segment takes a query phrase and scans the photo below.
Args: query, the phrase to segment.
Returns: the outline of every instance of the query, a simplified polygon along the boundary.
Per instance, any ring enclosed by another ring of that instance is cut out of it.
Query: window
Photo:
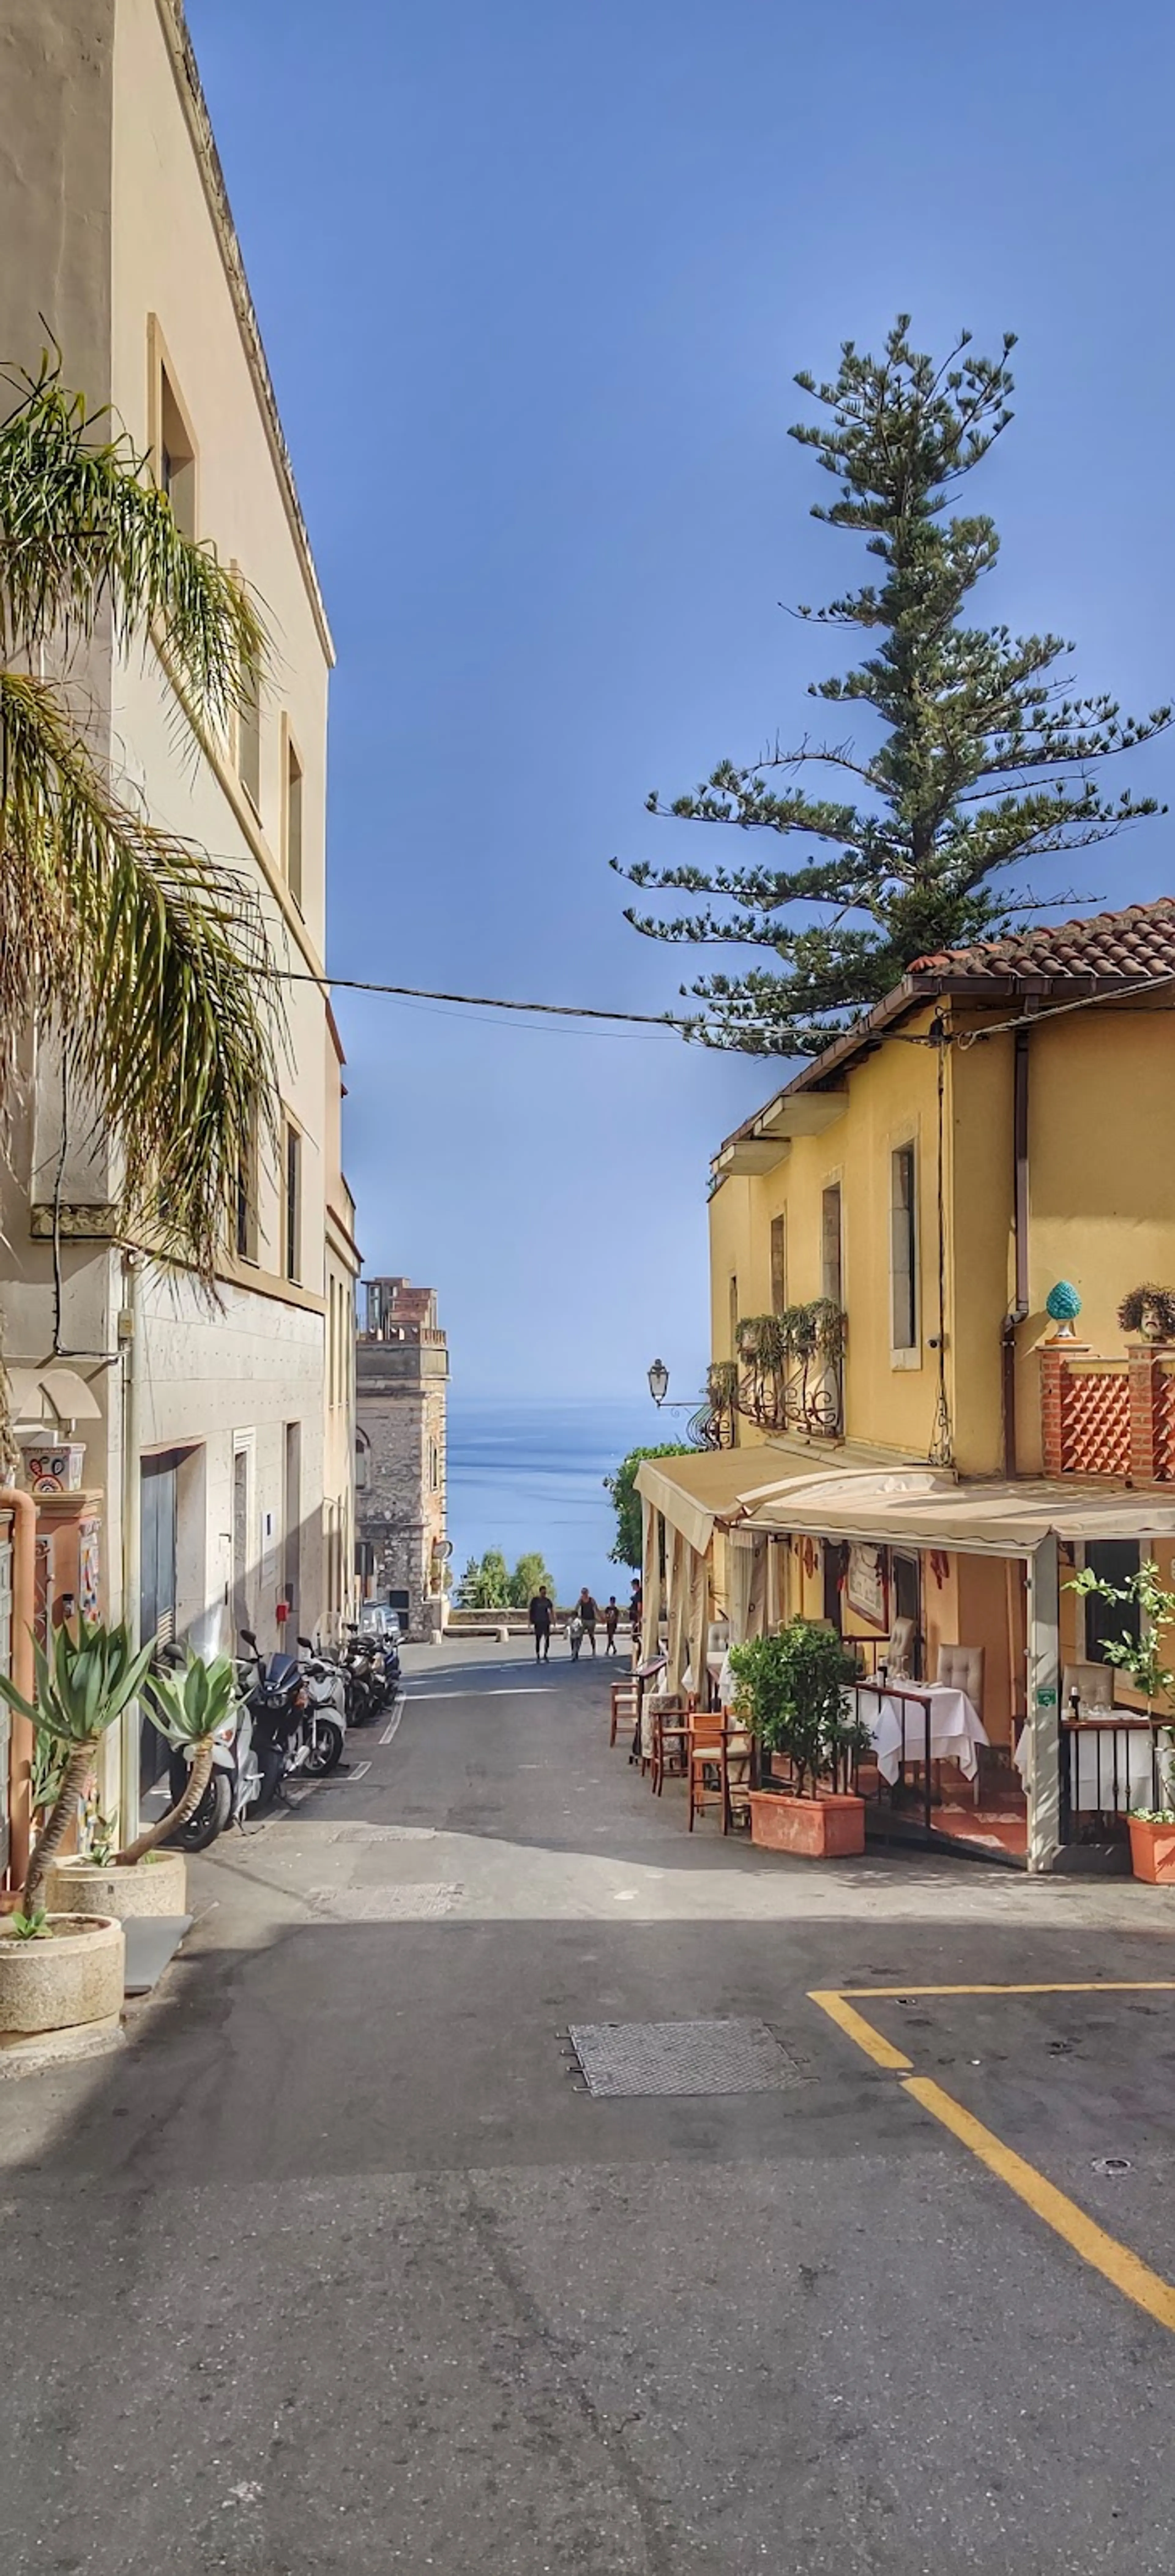
[[[729,1281],[729,1329],[731,1358],[737,1359],[738,1355],[739,1294],[737,1275],[732,1274]]]
[[[195,441],[169,365],[160,352],[156,333],[157,371],[154,392],[155,413],[154,434],[157,480],[162,491],[167,495],[178,528],[184,536],[194,539],[197,533]]]
[[[915,1145],[911,1141],[898,1146],[891,1155],[891,1347],[895,1353],[913,1351],[917,1342],[917,1254]]]
[[[284,823],[284,871],[290,893],[300,911],[302,907],[303,873],[303,770],[296,750],[287,733]]]
[[[1094,1594],[1083,1598],[1085,1661],[1105,1663],[1105,1643],[1127,1636],[1137,1643],[1141,1639],[1142,1619],[1138,1602],[1109,1602]],[[1085,1566],[1113,1585],[1122,1586],[1139,1570],[1141,1551],[1138,1541],[1087,1541],[1083,1550]]]
[[[260,672],[256,660],[248,660],[242,667],[239,705],[237,715],[237,768],[239,777],[256,814],[260,817],[260,784],[261,748]]]
[[[429,1467],[430,1489],[434,1494],[440,1490],[440,1454],[439,1445],[435,1439],[429,1442]]]
[[[287,1120],[284,1133],[283,1170],[283,1238],[284,1274],[289,1281],[296,1282],[300,1279],[301,1233],[301,1177],[302,1139],[296,1127]]]
[[[238,1257],[256,1265],[259,1258],[258,1211],[259,1166],[257,1133],[255,1126],[250,1136],[246,1152],[238,1166],[235,1214],[235,1246]]]
[[[786,1215],[781,1213],[772,1219],[770,1233],[771,1287],[772,1310],[777,1314],[783,1312],[787,1303],[786,1224]]]
[[[838,1182],[824,1188],[822,1195],[822,1295],[840,1309],[843,1305],[841,1188]]]

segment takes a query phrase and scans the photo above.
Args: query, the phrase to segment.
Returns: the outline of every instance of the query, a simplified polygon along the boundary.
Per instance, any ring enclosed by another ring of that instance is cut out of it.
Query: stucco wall
[[[218,220],[222,201],[169,0],[13,0],[0,17],[0,354],[35,366],[47,321],[61,342],[64,381],[113,407],[141,451],[153,428],[152,363],[163,345],[197,443],[196,533],[238,566],[262,599],[272,639],[272,676],[263,697],[259,813],[252,812],[227,742],[198,757],[179,738],[164,672],[150,647],[113,671],[99,652],[85,678],[117,767],[157,820],[235,864],[258,892],[282,961],[317,972],[325,938],[325,769],[329,643],[235,250]],[[230,1255],[221,1306],[201,1304],[189,1280],[144,1273],[139,1351],[143,1451],[192,1445],[201,1455],[199,1476],[185,1476],[179,1619],[223,1595],[229,1560],[234,1446],[249,1448],[249,1604],[271,1644],[274,1606],[285,1575],[285,1426],[301,1424],[300,1619],[321,1616],[324,1441],[330,1425],[333,1499],[347,1507],[346,1568],[350,1570],[351,1377],[332,1406],[323,1378],[327,1187],[340,1202],[337,1057],[329,1046],[323,997],[308,984],[289,987],[282,1099],[303,1135],[300,1283],[284,1282],[277,1158],[262,1173],[258,1265],[237,1271]],[[6,1349],[16,1356],[44,1355],[53,1337],[50,1249],[29,1240],[28,1195],[49,1195],[59,1136],[57,1095],[47,1079],[4,1178]],[[119,1256],[103,1244],[63,1244],[62,1341],[74,1351],[113,1354],[124,1291]],[[120,1370],[94,1374],[105,1419],[87,1428],[87,1480],[104,1490],[105,1556],[111,1603],[118,1601],[121,1456]],[[286,735],[293,736],[303,775],[301,909],[282,878]],[[74,1141],[66,1161],[65,1194],[86,1195]],[[337,1244],[335,1278],[347,1276],[346,1244]]]

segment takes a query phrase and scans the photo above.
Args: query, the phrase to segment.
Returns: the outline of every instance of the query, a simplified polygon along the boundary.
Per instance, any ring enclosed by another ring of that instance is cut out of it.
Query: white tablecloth
[[[930,1750],[932,1760],[956,1760],[967,1779],[974,1779],[977,1767],[976,1745],[989,1742],[975,1706],[964,1692],[949,1685],[927,1684],[917,1700],[903,1699],[881,1689],[859,1688],[857,1695],[858,1713],[874,1739],[880,1775],[891,1785],[897,1780],[901,1763],[925,1761],[926,1721],[923,1700],[930,1701]]]

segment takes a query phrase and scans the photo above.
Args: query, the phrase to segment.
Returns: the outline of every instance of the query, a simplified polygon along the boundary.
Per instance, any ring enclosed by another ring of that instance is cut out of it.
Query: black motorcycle
[[[309,1740],[306,1728],[302,1672],[296,1658],[283,1652],[262,1656],[255,1633],[245,1628],[239,1632],[250,1649],[253,1672],[246,1697],[262,1784],[252,1812],[260,1816],[271,1808],[287,1776],[308,1765]]]

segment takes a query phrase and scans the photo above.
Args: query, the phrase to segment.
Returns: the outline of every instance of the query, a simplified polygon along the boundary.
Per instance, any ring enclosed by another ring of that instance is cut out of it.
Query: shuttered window
[[[898,1146],[891,1155],[891,1346],[895,1352],[914,1349],[917,1338],[917,1298],[915,1152],[913,1141]]]

